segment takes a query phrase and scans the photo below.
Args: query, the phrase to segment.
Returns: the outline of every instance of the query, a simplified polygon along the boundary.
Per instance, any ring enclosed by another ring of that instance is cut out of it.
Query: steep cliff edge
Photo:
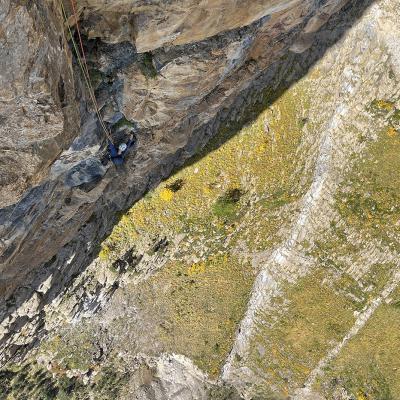
[[[328,398],[343,399],[396,398],[399,366],[392,342],[398,321],[398,215],[398,185],[400,113],[399,95],[398,5],[380,0],[364,14],[371,2],[261,1],[248,2],[206,1],[200,4],[190,1],[78,1],[78,11],[91,73],[102,115],[117,142],[134,132],[137,144],[120,171],[104,161],[105,143],[75,64],[64,41],[54,42],[52,25],[32,24],[60,53],[47,67],[64,78],[48,80],[37,96],[29,96],[31,82],[49,72],[32,68],[32,59],[43,60],[39,49],[27,62],[24,94],[37,106],[44,91],[54,104],[44,112],[54,111],[60,120],[42,116],[54,138],[48,152],[34,153],[41,161],[21,190],[12,191],[2,211],[2,289],[1,358],[9,367],[0,371],[2,395],[42,398],[66,398],[205,399]],[[53,18],[55,26],[62,23],[57,3],[6,2],[0,16],[15,25],[18,15]],[[117,219],[116,214],[141,198],[146,191],[150,192],[122,216],[107,239],[103,240]],[[25,129],[26,136],[39,143],[44,133]],[[17,101],[7,103],[16,110],[24,97],[18,91]],[[4,119],[5,133],[13,131],[12,120]],[[16,44],[5,36],[2,49]],[[58,139],[62,117],[65,140]],[[197,157],[178,168],[205,145]],[[174,175],[156,187],[174,169]],[[72,125],[80,118],[80,130]],[[21,366],[12,363],[27,358]]]
[[[56,296],[97,255],[97,245],[115,221],[116,213],[131,204],[188,158],[217,131],[222,121],[236,118],[233,104],[240,94],[252,87],[266,86],[277,68],[277,63],[285,56],[288,64],[297,63],[294,57],[287,57],[290,46],[296,52],[306,50],[312,43],[311,34],[346,2],[340,1],[317,3],[313,1],[255,2],[254,8],[223,2],[214,4],[225,17],[212,36],[197,40],[206,23],[214,24],[215,13],[206,13],[196,23],[182,26],[183,35],[177,44],[156,48],[150,53],[138,53],[135,46],[146,48],[139,36],[119,42],[115,38],[122,26],[135,27],[146,25],[150,33],[162,14],[166,16],[158,22],[165,28],[174,25],[181,8],[193,8],[188,2],[154,3],[146,7],[139,3],[126,9],[126,2],[107,3],[107,8],[96,2],[78,3],[84,32],[97,38],[85,43],[98,100],[104,120],[108,123],[116,139],[130,129],[136,131],[137,145],[121,172],[99,162],[105,150],[105,141],[80,81],[79,71],[75,64],[75,97],[71,68],[71,56],[63,34],[59,2],[2,2],[1,16],[3,23],[2,49],[7,67],[1,75],[7,89],[2,105],[2,136],[7,144],[2,152],[7,161],[13,153],[13,168],[7,164],[2,167],[2,179],[9,183],[3,188],[7,194],[1,213],[1,273],[2,319],[7,319],[10,332],[33,317],[25,316],[9,317],[33,292],[40,293],[36,319],[42,306]],[[19,25],[31,28],[31,34],[16,40],[12,28]],[[116,26],[112,24],[102,30],[104,15],[112,19],[117,16],[125,22]],[[23,172],[27,167],[30,172],[22,185],[14,179],[16,169]],[[235,110],[259,99],[252,97],[239,98]],[[51,278],[53,284],[44,291],[39,287]],[[246,26],[236,27],[244,14]],[[191,32],[197,38],[195,43],[188,43]],[[80,103],[80,118],[77,112],[77,96]],[[80,119],[80,130],[75,124]]]

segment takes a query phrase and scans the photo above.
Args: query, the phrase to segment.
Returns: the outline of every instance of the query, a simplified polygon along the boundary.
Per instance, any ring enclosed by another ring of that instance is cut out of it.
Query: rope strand
[[[82,58],[80,53],[69,24],[67,16],[62,0],[60,0],[61,7],[65,22],[70,35],[72,44],[76,54],[78,63],[82,72],[84,79],[88,89],[89,95],[91,99],[97,116],[100,124],[106,136],[111,142],[113,141],[110,133],[105,125],[100,114],[98,105],[91,82],[88,67],[81,37],[79,30],[78,20],[77,18],[75,6],[73,0],[71,0],[71,3],[77,28],[82,54]]]

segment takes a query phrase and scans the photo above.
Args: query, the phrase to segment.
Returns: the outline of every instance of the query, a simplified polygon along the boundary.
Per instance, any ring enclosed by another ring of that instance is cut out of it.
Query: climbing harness
[[[67,13],[63,4],[63,0],[59,0],[64,20],[68,30],[74,50],[75,51],[78,63],[81,70],[91,99],[97,116],[100,124],[108,140],[112,143],[112,137],[103,120],[100,113],[97,101],[95,97],[93,87],[91,83],[87,61],[80,32],[78,19],[75,4],[75,0],[70,0],[72,10],[74,17],[77,30],[78,38],[79,38],[81,53],[79,50],[68,21]]]

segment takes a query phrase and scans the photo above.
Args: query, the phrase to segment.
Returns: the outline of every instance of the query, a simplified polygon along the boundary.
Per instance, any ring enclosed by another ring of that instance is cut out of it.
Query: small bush
[[[394,102],[381,99],[374,99],[370,104],[369,110],[377,114],[385,114],[393,110],[394,110],[395,106],[394,107]]]
[[[240,189],[234,188],[227,192],[216,201],[213,207],[213,213],[217,216],[223,218],[232,218],[236,214],[237,210],[237,205],[243,193]]]
[[[182,188],[184,184],[184,180],[182,179],[178,179],[176,180],[170,184],[165,187],[173,192],[177,192]]]
[[[397,108],[392,117],[392,120],[396,122],[400,122],[400,110],[398,109]]]
[[[227,385],[224,385],[220,386],[214,386],[209,388],[208,391],[208,396],[209,400],[239,400],[243,398],[239,396],[239,395],[237,391],[234,387]]]
[[[117,131],[118,129],[123,128],[133,128],[134,126],[134,124],[125,117],[122,117],[122,118],[117,121],[119,122],[117,122],[113,125],[113,129]]]
[[[144,76],[147,78],[153,79],[157,77],[157,71],[155,67],[154,67],[152,54],[150,52],[146,52],[139,57],[139,67]]]
[[[398,308],[400,309],[400,297],[399,299],[395,299],[391,304],[393,307]]]
[[[100,70],[94,69],[90,69],[89,72],[89,78],[92,85],[94,89],[97,89],[101,83],[105,80],[105,75]]]

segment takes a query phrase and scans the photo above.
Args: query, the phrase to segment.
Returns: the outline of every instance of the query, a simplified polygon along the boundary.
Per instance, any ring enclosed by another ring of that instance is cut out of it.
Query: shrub
[[[157,71],[155,67],[154,67],[152,54],[150,52],[146,52],[139,57],[139,67],[141,71],[146,78],[150,78],[152,79],[156,78],[157,74]]]
[[[225,193],[224,195],[217,199],[217,200],[213,206],[213,213],[217,216],[223,218],[232,218],[236,214],[237,210],[237,205],[243,193],[240,189],[234,188]]]

